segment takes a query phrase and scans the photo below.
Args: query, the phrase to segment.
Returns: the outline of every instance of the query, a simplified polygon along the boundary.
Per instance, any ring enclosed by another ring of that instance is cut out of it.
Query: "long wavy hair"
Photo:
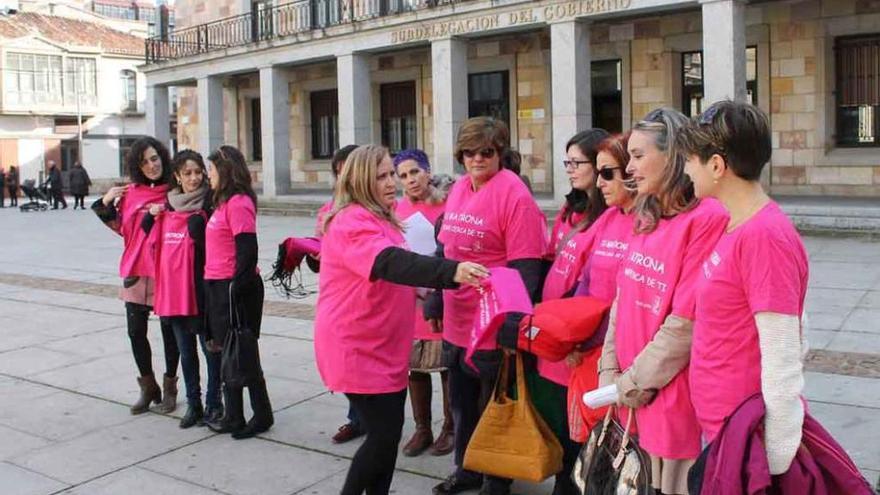
[[[403,229],[402,225],[396,217],[391,209],[383,205],[376,186],[378,165],[390,154],[386,147],[370,144],[361,146],[351,152],[341,170],[334,192],[334,201],[333,208],[324,221],[324,231],[326,232],[335,216],[342,210],[352,204],[358,204],[383,220],[387,221],[399,230]]]
[[[604,198],[594,179],[588,189],[584,191],[573,188],[565,197],[565,203],[562,214],[562,221],[570,223],[574,214],[586,214],[584,218],[574,226],[574,230],[579,231],[583,230],[590,225],[608,208]],[[608,132],[599,128],[592,128],[578,133],[567,142],[565,148],[567,152],[572,146],[576,146],[581,153],[587,157],[590,162],[587,166],[593,167],[595,171],[598,148],[602,141],[610,136]]]
[[[146,136],[136,140],[132,145],[125,157],[126,168],[131,181],[136,184],[146,185],[147,184],[167,184],[171,183],[172,174],[171,157],[167,147],[158,140],[150,136]],[[159,156],[162,163],[162,174],[159,180],[152,181],[145,176],[141,169],[144,153],[150,147],[154,148]]]
[[[213,194],[213,204],[219,207],[233,196],[237,194],[244,194],[251,198],[256,210],[257,204],[257,197],[253,189],[251,176],[243,154],[235,147],[228,145],[222,145],[207,157],[216,169],[219,177],[219,183]]]
[[[686,157],[679,148],[675,145],[678,133],[688,120],[682,113],[672,108],[665,107],[651,111],[632,128],[633,132],[638,131],[650,134],[657,149],[664,153],[666,161],[658,191],[653,193],[640,194],[636,197],[634,209],[635,215],[635,233],[650,233],[656,229],[661,218],[670,218],[689,210],[697,205],[692,182],[684,171]]]
[[[175,175],[180,173],[186,165],[188,161],[192,161],[198,165],[202,171],[203,175],[203,179],[202,184],[208,181],[207,169],[201,154],[191,149],[184,149],[177,152],[172,160],[172,171]],[[181,192],[183,192],[183,185],[178,183],[175,187]]]

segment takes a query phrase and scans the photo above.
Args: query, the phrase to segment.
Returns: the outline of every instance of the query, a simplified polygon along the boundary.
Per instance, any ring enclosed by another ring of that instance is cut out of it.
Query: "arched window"
[[[136,111],[137,109],[136,73],[131,70],[123,70],[120,74],[122,89],[122,99],[123,103],[122,108],[123,111]]]

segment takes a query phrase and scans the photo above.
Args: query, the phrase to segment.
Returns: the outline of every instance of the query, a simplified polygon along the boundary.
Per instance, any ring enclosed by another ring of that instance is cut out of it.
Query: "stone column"
[[[745,3],[740,0],[701,0],[703,28],[703,78],[704,90],[703,109],[715,102],[726,99],[745,101],[747,94],[746,90],[745,23]]]
[[[223,144],[224,125],[223,98],[221,78],[216,76],[208,76],[197,80],[198,140],[199,151],[206,156]]]
[[[169,90],[167,86],[148,86],[146,97],[146,117],[147,125],[146,132],[170,148],[170,125],[169,102]]]
[[[467,42],[459,39],[449,38],[436,40],[431,43],[432,59],[432,79],[433,149],[432,168],[438,173],[453,174],[456,162],[454,152],[458,128],[468,117],[468,91]]]
[[[372,141],[371,126],[372,115],[371,106],[372,98],[368,55],[351,53],[337,56],[337,72],[339,119],[339,147],[351,144],[367,144]]]
[[[592,126],[592,110],[589,32],[589,25],[572,20],[551,24],[550,28],[551,40],[551,83],[552,105],[552,151],[553,161],[550,165],[553,181],[554,198],[559,203],[571,189],[567,176],[561,162],[566,157],[565,143],[577,133]]]
[[[289,134],[290,106],[287,73],[278,67],[266,67],[260,69],[260,92],[262,147],[262,175],[263,195],[270,198],[282,194],[288,193],[290,188],[290,138]]]

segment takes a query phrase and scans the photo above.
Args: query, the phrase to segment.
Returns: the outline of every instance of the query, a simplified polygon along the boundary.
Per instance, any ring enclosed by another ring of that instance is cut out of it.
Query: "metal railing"
[[[462,0],[298,0],[293,2],[262,8],[256,11],[238,15],[178,30],[164,36],[156,36],[145,40],[145,59],[147,64],[191,56],[199,54],[297,34],[334,26],[458,2]]]

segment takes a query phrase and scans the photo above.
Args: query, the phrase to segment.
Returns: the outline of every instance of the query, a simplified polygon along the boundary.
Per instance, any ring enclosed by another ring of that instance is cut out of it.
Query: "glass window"
[[[838,145],[850,147],[859,146],[880,146],[880,33],[874,35],[843,37],[835,39],[836,119],[836,141]]]
[[[137,111],[136,72],[129,70],[123,70],[121,73],[121,80],[123,101],[123,105],[122,109],[125,111]]]
[[[78,96],[80,105],[95,105],[97,102],[96,79],[97,74],[96,69],[96,60],[92,58],[69,57],[65,59],[65,71],[64,85],[65,105],[76,105]]]
[[[261,106],[259,98],[254,98],[250,100],[251,124],[251,142],[252,160],[257,161],[262,161],[262,141],[261,118]]]
[[[60,84],[62,75],[60,70],[61,56],[43,55],[9,52],[6,56],[6,68],[4,72],[6,101],[11,104],[60,103],[62,98]]]
[[[691,117],[698,115],[702,112],[704,91],[703,80],[703,51],[682,53],[682,109],[684,114]],[[757,47],[751,46],[746,48],[746,85],[748,101],[753,104],[757,104]]]
[[[311,142],[312,146],[311,155],[313,159],[329,159],[339,146],[338,129],[338,95],[337,90],[317,91],[310,93],[311,119]]]
[[[383,84],[380,88],[381,110],[381,132],[382,144],[388,148],[393,155],[405,149],[415,148],[417,144],[416,93],[414,80],[397,83]]]
[[[607,60],[591,62],[592,119],[594,127],[601,128],[613,133],[618,133],[622,131],[622,65],[620,60]]]
[[[126,159],[133,145],[137,138],[121,138],[118,140],[119,146],[119,173],[120,177],[128,176],[128,171],[126,168]]]
[[[509,75],[508,71],[468,74],[468,95],[469,117],[484,116],[490,116],[502,120],[509,125],[510,121],[509,82]]]

